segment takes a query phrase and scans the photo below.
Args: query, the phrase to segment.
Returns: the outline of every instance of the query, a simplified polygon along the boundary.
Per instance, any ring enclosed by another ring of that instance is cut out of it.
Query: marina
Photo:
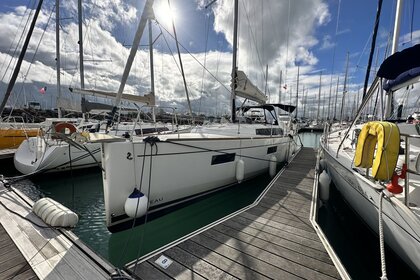
[[[312,199],[312,190],[314,185],[316,157],[314,149],[308,148],[303,148],[296,157],[272,182],[264,193],[255,204],[231,215],[228,219],[216,222],[212,226],[193,234],[189,235],[187,239],[182,239],[159,251],[127,265],[129,271],[143,279],[173,279],[181,277],[200,279],[229,278],[250,279],[336,279],[349,277],[343,271],[341,276],[338,272],[319,238],[310,223],[309,218]],[[164,267],[165,262],[171,263]]]
[[[418,3],[412,1],[240,0],[175,1],[171,0],[106,1],[6,0],[0,4],[0,227],[0,279],[184,279],[420,279],[420,27]]]
[[[316,155],[312,148],[303,148],[288,166],[282,170],[253,204],[246,206],[247,211],[237,211],[223,218],[224,222],[216,221],[210,229],[206,226],[206,231],[199,235],[189,234],[194,236],[183,245],[179,245],[164,252],[168,257],[175,257],[177,251],[182,257],[176,260],[186,266],[186,262],[197,261],[198,271],[189,273],[184,271],[182,275],[200,275],[209,268],[207,262],[223,266],[209,269],[214,271],[206,276],[210,278],[231,266],[236,271],[244,273],[236,276],[242,279],[265,277],[261,269],[271,268],[269,273],[275,273],[279,278],[297,276],[303,278],[335,279],[340,277],[322,243],[312,227],[309,218],[312,200],[312,190],[314,183]],[[37,230],[28,222],[12,214],[8,214],[4,206],[1,223],[10,225],[9,219],[27,230],[24,241],[33,244],[32,254],[24,251],[28,264],[24,262],[25,258],[20,257],[23,269],[19,266],[19,271],[31,276],[34,270],[41,280],[51,273],[57,277],[64,273],[63,279],[70,279],[62,269],[68,266],[76,268],[71,256],[75,255],[86,260],[88,275],[97,279],[113,274],[115,268],[91,251],[72,233],[68,233],[64,236],[44,232],[57,230],[47,229]],[[27,210],[32,201],[19,191],[9,191],[3,188],[2,201],[8,209],[14,207],[14,211],[24,212],[18,208],[25,208],[28,218],[39,223],[43,223]],[[153,272],[154,276],[150,275],[152,264],[152,258],[139,264],[135,274],[144,279],[160,278],[161,272]],[[251,254],[257,254],[249,257],[256,262],[257,267],[248,267],[242,258]],[[69,264],[56,266],[57,261],[49,260],[56,258],[54,254],[68,256],[61,261]],[[228,240],[231,233],[247,246],[240,246]],[[223,250],[228,253],[227,259],[217,260]],[[48,239],[41,245],[40,233],[54,239]],[[174,267],[181,268],[179,262],[164,273],[173,273]],[[227,243],[218,249],[216,245],[224,239]],[[127,271],[131,274],[134,265],[127,264]],[[74,253],[71,243],[77,241],[78,245]],[[195,256],[187,254],[201,254],[202,260]],[[273,260],[283,268],[270,264]],[[42,262],[38,253],[47,260]],[[286,176],[289,181],[280,183]],[[17,232],[12,230],[13,240]],[[2,239],[8,237],[5,230]],[[39,267],[38,261],[47,267]],[[65,240],[69,234],[73,238]],[[210,254],[211,247],[216,251]],[[95,259],[92,265],[89,258]],[[100,273],[96,277],[91,273],[99,273]],[[53,246],[58,243],[63,247]],[[193,262],[190,268],[196,267]],[[226,275],[233,272],[225,271]],[[153,253],[148,253],[144,258]],[[77,277],[83,277],[76,273]],[[283,265],[287,267],[285,271]]]

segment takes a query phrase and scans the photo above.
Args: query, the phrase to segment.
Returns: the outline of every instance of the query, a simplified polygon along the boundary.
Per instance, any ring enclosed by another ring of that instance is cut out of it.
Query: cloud
[[[325,35],[323,38],[322,43],[319,49],[322,50],[328,50],[333,48],[336,44],[337,43],[332,42],[331,39],[332,39],[330,35]]]
[[[255,85],[265,89],[265,65],[269,64],[268,90],[272,102],[277,102],[279,87],[279,72],[283,71],[283,84],[289,84],[288,94],[296,87],[297,64],[301,65],[300,70],[302,81],[300,89],[304,84],[310,95],[317,93],[318,75],[307,74],[315,70],[318,60],[312,50],[319,42],[315,35],[316,28],[330,22],[330,15],[327,4],[323,0],[281,1],[270,0],[261,2],[255,1],[239,1],[240,6],[239,47],[238,67],[246,72]],[[135,7],[131,1],[97,1],[84,1],[84,33],[85,83],[87,88],[112,91],[117,91],[129,51],[123,44],[130,44],[143,7]],[[209,51],[206,56],[206,67],[218,80],[203,70],[196,60],[204,63],[205,53],[195,53],[195,59],[184,52],[182,56],[187,84],[194,111],[212,114],[229,112],[230,85],[232,62],[232,54],[228,51]],[[15,88],[19,91],[24,88],[28,95],[35,99],[41,98],[35,89],[45,85],[49,88],[46,94],[53,107],[56,99],[50,97],[57,91],[55,81],[55,36],[54,23],[52,20],[46,30],[33,64],[24,84],[21,78]],[[180,111],[187,111],[184,86],[181,75],[170,52],[162,47],[154,50],[155,84],[157,103],[163,106],[175,106]],[[79,59],[78,48],[77,5],[75,1],[64,1],[61,12],[63,17],[72,17],[61,22],[61,80],[63,94],[69,95],[68,86],[77,87],[80,83],[78,64]],[[147,48],[139,48],[125,88],[125,93],[142,95],[150,90],[149,56]],[[213,29],[224,36],[231,45],[233,33],[232,19],[233,1],[219,0],[211,6],[215,19]],[[0,14],[0,35],[3,39],[0,43],[0,50],[8,49],[14,39],[14,34],[19,34],[19,24],[24,17],[24,7],[19,7],[9,14]],[[52,3],[43,12],[41,21],[37,24],[26,59],[21,71],[24,74],[29,65],[52,10]],[[0,63],[11,58],[3,52],[0,55]],[[182,44],[187,45],[198,38],[189,38]],[[155,44],[165,45],[162,35]],[[330,39],[324,38],[321,44],[326,47]],[[2,85],[2,89],[9,80],[5,79]],[[326,81],[330,81],[330,76],[324,76]],[[71,96],[75,101],[81,97]],[[176,54],[174,59],[179,63]]]

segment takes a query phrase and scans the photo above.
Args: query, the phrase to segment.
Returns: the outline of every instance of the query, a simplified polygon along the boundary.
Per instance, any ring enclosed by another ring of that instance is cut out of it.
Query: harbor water
[[[196,200],[184,207],[149,221],[145,224],[126,231],[111,234],[105,226],[104,205],[101,172],[97,169],[90,169],[86,171],[69,172],[65,174],[49,175],[45,174],[29,180],[18,181],[14,186],[22,190],[34,200],[44,196],[50,197],[64,204],[79,214],[80,220],[73,232],[96,252],[115,265],[121,267],[126,263],[139,257],[252,203],[270,182],[268,173],[253,179]],[[333,186],[331,193],[331,198],[328,203],[319,209],[319,223],[334,249],[353,279],[378,279],[380,275],[379,241],[377,237],[349,207]],[[416,275],[388,248],[386,252],[388,279],[416,279]],[[307,147],[318,147],[321,133],[308,133],[300,133],[302,144]]]

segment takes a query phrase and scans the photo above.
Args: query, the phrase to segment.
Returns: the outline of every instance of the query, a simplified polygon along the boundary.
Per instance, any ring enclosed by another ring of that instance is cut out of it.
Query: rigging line
[[[329,103],[328,110],[328,115],[327,119],[329,119],[330,115],[330,110],[332,95],[333,77],[335,64],[336,46],[337,37],[339,22],[340,12],[341,4],[341,0],[339,0],[338,7],[337,15],[336,28],[334,36],[334,41],[335,43],[333,49],[332,61],[331,72],[330,84],[329,95],[329,100],[328,105]]]
[[[411,23],[410,29],[411,27],[410,34],[410,40],[412,43],[413,37],[413,32],[414,16],[415,4],[415,0],[411,0],[413,1],[412,8]]]
[[[128,244],[132,238],[133,232],[134,227],[136,226],[136,222],[137,218],[135,217],[134,216],[133,220],[129,234],[129,236],[124,244],[123,250],[120,252],[122,252],[119,258],[119,264],[121,263],[125,254],[126,253]],[[141,171],[139,187],[139,191],[141,192],[141,187],[143,182],[143,178],[145,161],[145,156],[143,156],[143,160]],[[140,199],[138,197],[137,201],[135,213],[137,215]],[[145,143],[144,146],[143,155],[145,155],[146,151],[147,143]],[[133,164],[135,164],[135,158],[134,156],[133,158]],[[135,180],[136,182],[136,172],[134,172]],[[133,188],[137,188],[136,184]],[[134,149],[134,142],[133,144],[133,151]],[[134,153],[133,152],[133,157],[134,155]],[[134,272],[135,274],[135,269]]]
[[[30,70],[34,62],[35,58],[40,46],[47,29],[49,24],[52,17],[53,12],[55,8],[55,6],[54,6],[51,11],[49,17],[42,33],[40,39],[38,43],[31,61],[22,81],[19,93],[18,93],[16,101],[17,100],[18,100],[23,90],[23,88]],[[13,106],[11,112],[15,109],[14,108]]]
[[[185,46],[183,46],[181,42],[178,42],[179,46],[180,46],[201,66],[205,69],[207,73],[209,73],[212,77],[213,78],[224,88],[225,88],[229,95],[231,94],[231,90],[224,85],[220,80],[207,69]],[[164,30],[174,39],[175,39],[171,33],[163,26],[159,25]]]
[[[21,42],[24,37],[25,31],[27,27],[29,22],[30,22],[31,16],[34,10],[31,9],[22,32],[11,57],[5,71],[2,76],[1,81],[3,81],[6,75],[7,71],[7,69],[9,69],[11,64],[14,59],[14,57],[16,54],[18,50],[18,48]],[[23,20],[23,17],[22,18]],[[12,43],[13,45],[13,42]],[[3,66],[2,67],[3,69]]]
[[[186,94],[187,100],[188,105],[191,117],[192,123],[194,126],[194,122],[195,123],[191,105],[188,89],[187,83],[186,80],[180,51],[177,36],[175,26],[175,22],[173,16],[172,19],[172,25],[175,38],[175,41],[177,49],[180,66],[182,74],[183,82]],[[168,0],[168,4],[170,10],[171,9],[170,0]]]
[[[39,47],[41,44],[42,40],[44,37],[46,31],[51,20],[55,6],[54,6],[51,11],[50,15],[42,33],[35,50],[34,55],[33,55],[30,63],[25,75],[23,75],[23,79],[20,88],[19,93],[17,94],[15,102],[17,102],[22,93],[23,89],[23,88],[25,85],[26,79],[28,76],[32,66],[35,60],[36,55],[38,52]],[[12,106],[12,110],[10,110],[10,115],[11,115],[15,107],[16,106]]]
[[[158,21],[156,19],[156,22],[161,32],[162,36],[163,37],[167,47],[168,47],[168,49],[180,73],[181,73],[181,70],[179,66],[177,61],[176,60],[175,55],[174,55],[172,50],[169,45],[169,44],[162,30],[163,27],[164,29],[164,27],[160,25]],[[164,30],[169,34],[170,34],[165,28]],[[163,68],[163,64],[162,62],[162,66]]]
[[[136,269],[139,262],[140,254],[144,244],[144,237],[146,234],[147,224],[149,213],[150,212],[146,211],[144,223],[144,229],[141,234],[140,239],[137,255],[137,259],[135,267],[133,271],[135,275],[135,273]],[[157,147],[156,148],[156,155],[158,152],[158,147],[156,142],[146,142],[145,147],[147,143],[151,144],[150,145],[150,150],[149,179],[148,190],[147,197],[150,198],[151,186],[152,174],[152,170],[153,150],[153,146]],[[148,207],[146,208],[149,208],[149,199],[148,202]]]
[[[205,68],[206,66],[207,54],[208,42],[209,32],[210,22],[210,18],[208,14],[207,13],[207,18],[205,26],[206,31],[205,32],[206,36],[205,45],[204,66]],[[201,110],[202,96],[203,96],[204,84],[205,70],[203,67],[202,77],[201,94],[200,98],[199,105],[198,115],[200,115]]]
[[[22,24],[26,14],[29,9],[29,7],[31,0],[29,0],[29,2],[22,16],[19,24],[17,28],[17,31],[21,29]],[[6,54],[10,55],[10,53],[12,49],[14,43],[17,38],[18,34],[18,32],[16,32],[14,37],[10,44],[10,45],[6,53]],[[26,28],[30,14],[29,14],[26,22],[25,27],[22,31],[20,37],[21,38],[22,38],[24,31]],[[4,69],[3,68],[6,62],[6,56],[5,56],[1,66],[0,69]],[[17,45],[14,52],[14,54],[11,56],[13,57],[15,53],[16,51]],[[30,10],[30,13],[34,12],[32,11],[34,10]],[[21,39],[19,39],[19,40],[20,41]],[[3,80],[4,76],[2,79]],[[6,73],[6,70],[5,71]]]
[[[286,46],[286,54],[285,69],[285,73],[284,82],[287,86],[287,79],[288,61],[289,44],[290,26],[290,8],[291,10],[290,0],[288,2],[288,16],[287,25],[288,25],[287,29]]]

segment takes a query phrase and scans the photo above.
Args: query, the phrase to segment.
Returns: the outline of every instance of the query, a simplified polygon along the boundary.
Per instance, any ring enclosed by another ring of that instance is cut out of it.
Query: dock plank
[[[12,240],[0,222],[0,234],[2,242],[2,246],[0,248],[0,279],[19,279],[19,277],[23,277],[20,279],[38,279],[35,273],[31,268],[22,254]]]
[[[256,205],[219,222],[194,235],[179,241],[151,256],[139,261],[137,270],[134,274],[144,280],[145,273],[160,273],[171,279],[179,279],[181,274],[183,279],[197,279],[194,273],[205,279],[325,279],[340,279],[340,275],[337,270],[309,220],[315,174],[315,166],[316,160],[315,151],[310,148],[303,148],[270,186],[268,190]],[[161,253],[172,260],[173,264],[165,270],[154,263]],[[133,263],[126,267],[132,272]]]

